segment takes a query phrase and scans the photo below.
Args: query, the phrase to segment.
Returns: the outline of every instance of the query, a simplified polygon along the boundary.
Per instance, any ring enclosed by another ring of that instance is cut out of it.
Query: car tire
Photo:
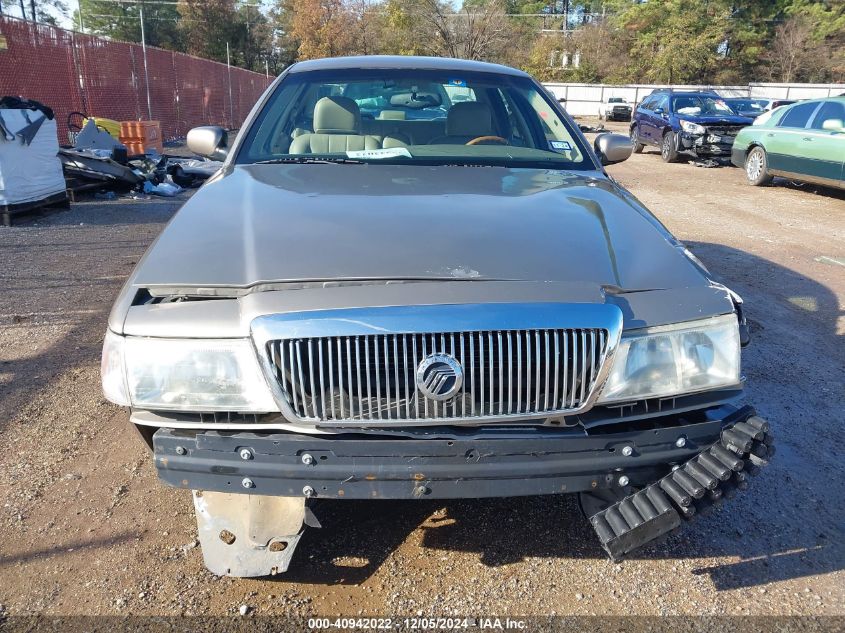
[[[671,131],[667,131],[663,136],[661,147],[661,156],[664,162],[671,163],[676,161],[678,157],[678,153],[675,140],[675,134]]]
[[[640,154],[644,148],[644,144],[640,143],[638,139],[638,135],[637,126],[633,125],[630,131],[630,138],[633,145],[633,153]]]
[[[767,166],[768,165],[766,152],[761,146],[755,146],[748,152],[745,162],[745,169],[747,181],[754,186],[763,186],[771,183],[773,177],[768,173]]]

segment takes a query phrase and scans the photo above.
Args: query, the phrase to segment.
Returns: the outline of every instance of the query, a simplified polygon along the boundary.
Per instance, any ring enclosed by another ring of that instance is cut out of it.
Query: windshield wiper
[[[364,164],[364,161],[341,157],[331,158],[304,155],[300,156],[292,156],[256,161],[251,164],[283,164],[287,163],[296,164],[328,164],[332,163],[347,164]]]

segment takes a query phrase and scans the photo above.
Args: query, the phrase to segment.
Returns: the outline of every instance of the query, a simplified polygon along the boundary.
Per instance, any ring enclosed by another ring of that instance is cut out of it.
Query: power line
[[[117,4],[144,5],[184,5],[189,3],[183,2],[179,2],[172,0],[92,0],[97,3],[113,3]],[[237,3],[241,6],[248,7],[258,7],[263,6],[259,3]],[[201,7],[202,3],[197,4]]]
[[[203,20],[190,18],[174,17],[151,17],[145,14],[144,21],[162,21],[185,22],[208,22],[208,20]],[[86,13],[85,18],[110,18],[122,20],[125,19],[130,19],[135,20],[140,18],[136,15],[126,14],[102,14]]]

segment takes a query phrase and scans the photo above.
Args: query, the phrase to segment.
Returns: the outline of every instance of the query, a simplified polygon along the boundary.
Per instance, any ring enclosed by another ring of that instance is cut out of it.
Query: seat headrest
[[[361,127],[361,117],[359,108],[355,101],[347,97],[337,96],[327,96],[318,100],[314,109],[314,133],[341,134],[359,134]]]
[[[446,131],[446,136],[482,136],[494,134],[491,108],[487,104],[476,102],[460,102],[451,106],[447,114]]]

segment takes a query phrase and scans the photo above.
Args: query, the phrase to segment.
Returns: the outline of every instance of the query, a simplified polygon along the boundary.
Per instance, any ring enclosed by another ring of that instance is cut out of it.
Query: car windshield
[[[623,98],[619,97],[612,97],[608,99],[609,104],[610,103],[623,103],[625,102]]]
[[[292,72],[281,81],[249,129],[235,159],[237,163],[277,162],[350,161],[413,163],[433,165],[494,165],[593,170],[597,168],[573,125],[539,85],[527,77],[492,73],[459,73],[428,70],[367,70],[323,70]]]
[[[677,113],[694,116],[707,115],[733,115],[735,113],[725,101],[716,97],[689,95],[673,97],[672,102],[673,111]]]
[[[731,108],[736,111],[753,111],[762,113],[764,109],[759,100],[747,99],[733,99],[728,102]]]

